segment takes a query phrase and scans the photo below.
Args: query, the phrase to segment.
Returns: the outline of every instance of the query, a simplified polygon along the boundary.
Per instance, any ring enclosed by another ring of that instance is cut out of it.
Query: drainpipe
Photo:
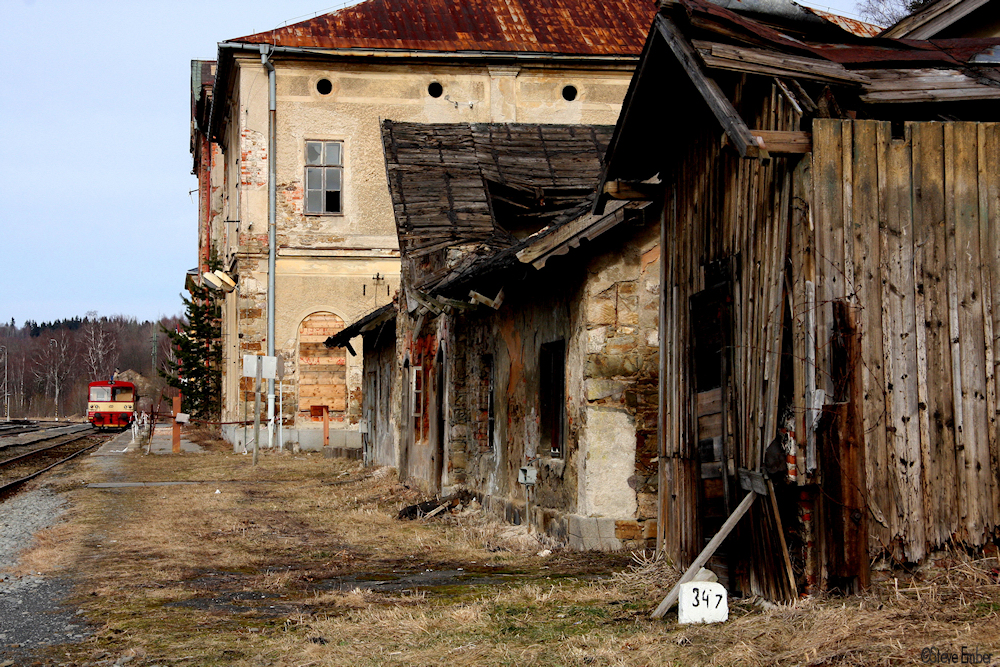
[[[268,277],[267,300],[267,356],[275,357],[275,266],[276,244],[276,80],[275,69],[269,57],[270,50],[274,48],[267,45],[260,45],[261,60],[268,73],[269,106],[268,183]],[[269,377],[267,391],[268,447],[273,448],[273,432],[275,412],[275,379]]]

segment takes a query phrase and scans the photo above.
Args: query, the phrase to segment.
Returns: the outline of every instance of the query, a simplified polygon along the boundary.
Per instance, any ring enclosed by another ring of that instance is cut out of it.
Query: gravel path
[[[85,619],[75,610],[65,606],[64,602],[72,592],[71,582],[32,574],[21,577],[12,576],[8,570],[16,565],[19,554],[31,545],[35,533],[57,522],[63,513],[66,500],[46,489],[41,489],[20,494],[0,504],[0,666],[26,664],[38,648],[50,645],[84,640],[88,633]]]

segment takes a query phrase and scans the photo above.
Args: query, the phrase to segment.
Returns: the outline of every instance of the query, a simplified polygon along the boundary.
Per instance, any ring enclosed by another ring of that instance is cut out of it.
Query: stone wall
[[[393,297],[399,286],[399,257],[392,206],[386,183],[380,131],[380,119],[422,122],[528,122],[614,124],[631,77],[631,63],[514,66],[498,69],[481,64],[420,64],[416,58],[405,64],[378,64],[334,58],[324,62],[276,58],[277,108],[277,155],[268,155],[267,75],[258,57],[238,56],[232,91],[218,99],[219,113],[229,118],[222,144],[220,186],[225,229],[213,241],[227,266],[235,259],[239,284],[238,305],[224,309],[224,332],[231,342],[225,346],[224,421],[242,420],[245,408],[239,396],[241,355],[266,353],[267,223],[267,179],[269,160],[276,159],[277,187],[276,351],[286,359],[286,384],[291,394],[285,413],[300,429],[319,429],[320,425],[287,409],[296,403],[297,332],[302,320],[315,312],[331,312],[349,324]],[[305,140],[342,140],[344,148],[343,214],[307,215],[303,213],[304,147]],[[359,416],[363,358],[360,354],[347,360],[353,418],[334,427],[354,428]],[[580,93],[575,101],[563,100],[560,90],[570,81]],[[428,83],[439,82],[446,93],[438,99],[428,94]],[[316,86],[323,78],[331,83],[329,94],[321,94]]]
[[[486,504],[515,523],[529,521],[551,535],[581,549],[644,548],[655,545],[657,510],[657,426],[659,263],[658,227],[653,222],[643,225],[623,225],[592,246],[551,262],[544,271],[529,270],[523,279],[498,280],[482,287],[484,293],[496,293],[502,286],[506,295],[500,309],[458,310],[423,324],[423,338],[433,335],[446,354],[448,368],[444,442],[445,462],[441,480],[445,490],[461,485],[482,495]],[[564,456],[552,456],[540,448],[540,346],[558,340],[565,341]],[[537,482],[527,499],[517,479],[519,467],[530,464],[538,468]],[[413,344],[405,335],[399,339],[416,360],[428,343]],[[490,362],[493,368],[494,419],[490,438]],[[402,328],[413,327],[413,319],[402,315]],[[412,459],[407,470],[420,477]],[[427,382],[428,396],[437,389]]]

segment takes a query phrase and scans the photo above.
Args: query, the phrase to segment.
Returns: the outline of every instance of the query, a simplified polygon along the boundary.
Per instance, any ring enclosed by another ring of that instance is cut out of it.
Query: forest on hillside
[[[126,315],[100,316],[95,312],[88,312],[86,316],[41,323],[29,320],[20,325],[13,320],[0,326],[0,420],[6,416],[4,409],[8,406],[10,418],[41,418],[82,416],[86,414],[87,386],[92,381],[111,379],[114,374],[131,370],[143,376],[146,396],[162,391],[166,384],[155,369],[167,369],[174,352],[164,329],[174,331],[183,321],[178,317],[169,317],[156,321],[140,321]]]

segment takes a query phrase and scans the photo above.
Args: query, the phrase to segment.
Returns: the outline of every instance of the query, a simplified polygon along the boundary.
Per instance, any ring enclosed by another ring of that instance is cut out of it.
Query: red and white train
[[[136,403],[138,399],[136,387],[133,383],[127,382],[110,380],[89,383],[88,406],[88,421],[97,428],[125,428],[130,426],[134,418]]]

